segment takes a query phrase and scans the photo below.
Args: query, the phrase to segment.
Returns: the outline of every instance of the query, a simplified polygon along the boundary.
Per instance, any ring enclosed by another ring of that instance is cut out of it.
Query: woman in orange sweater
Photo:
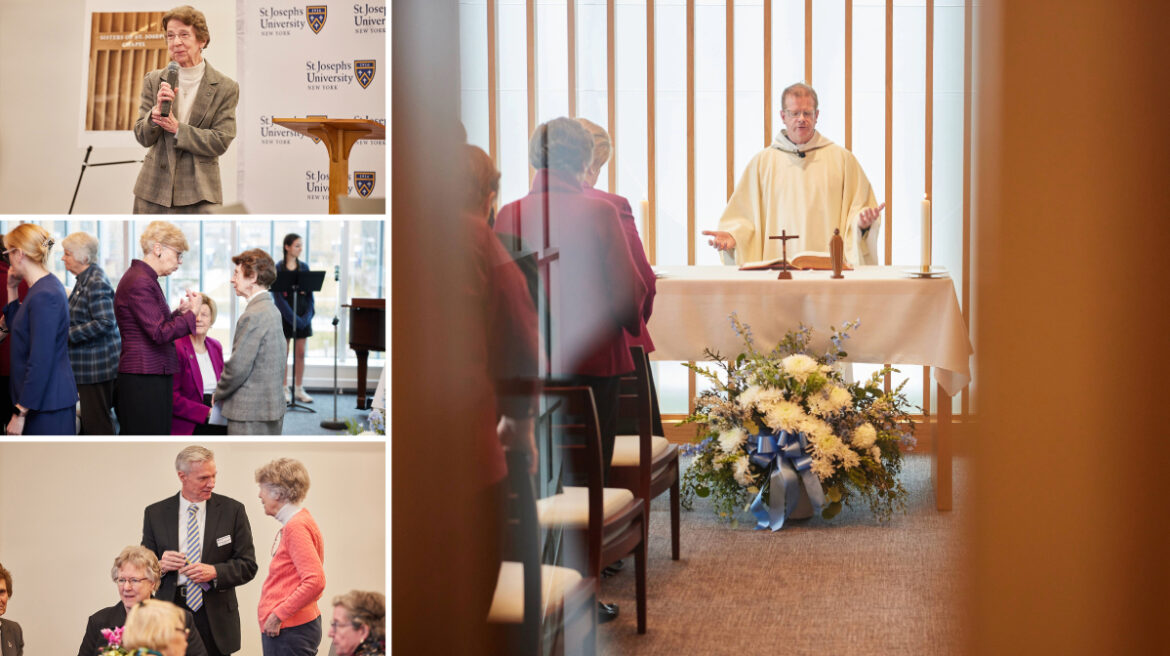
[[[308,510],[299,507],[310,486],[308,472],[301,462],[288,458],[278,458],[258,469],[255,476],[265,513],[281,522],[268,575],[263,584],[258,609],[258,616],[262,634],[262,651],[264,656],[311,656],[317,654],[322,638],[321,613],[317,605],[325,586],[323,566],[323,535]]]

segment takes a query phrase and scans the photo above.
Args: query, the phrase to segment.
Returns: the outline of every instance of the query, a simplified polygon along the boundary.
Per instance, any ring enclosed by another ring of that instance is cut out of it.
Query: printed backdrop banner
[[[385,61],[387,17],[385,0],[338,2],[293,2],[278,0],[237,0],[237,36],[241,97],[237,120],[239,154],[239,197],[250,213],[324,213],[328,212],[329,161],[325,145],[273,123],[273,118],[302,118],[315,117],[372,119],[385,124],[386,113],[385,100],[389,67]],[[350,152],[349,195],[356,197],[385,198],[385,142],[381,140],[359,140]]]

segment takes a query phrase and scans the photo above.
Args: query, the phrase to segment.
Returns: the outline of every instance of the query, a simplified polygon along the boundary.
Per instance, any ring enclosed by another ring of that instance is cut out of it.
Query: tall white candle
[[[925,195],[921,205],[922,219],[922,238],[921,253],[922,271],[925,273],[931,271],[931,204]]]

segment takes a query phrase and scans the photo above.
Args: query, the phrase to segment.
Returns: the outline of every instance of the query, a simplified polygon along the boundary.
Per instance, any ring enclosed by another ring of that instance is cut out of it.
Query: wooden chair
[[[597,578],[583,578],[579,572],[570,568],[541,564],[540,538],[535,496],[525,453],[510,450],[507,454],[509,490],[507,516],[509,544],[505,548],[505,557],[515,559],[502,561],[487,621],[501,626],[508,654],[540,656],[547,652],[542,648],[547,627],[554,635],[553,648],[548,653],[572,655],[592,655],[596,653],[596,624]]]
[[[671,552],[673,561],[680,558],[679,538],[680,484],[679,454],[677,446],[652,430],[654,411],[648,358],[642,346],[631,346],[630,350],[635,364],[634,372],[622,378],[620,416],[635,419],[637,435],[619,435],[616,439],[614,453],[611,463],[610,485],[630,490],[645,503],[648,517],[651,499],[670,489],[671,537]],[[647,468],[640,463],[651,463]]]
[[[544,392],[549,404],[556,406],[551,416],[554,449],[560,452],[565,484],[562,492],[537,501],[537,512],[541,526],[547,529],[561,528],[567,545],[585,544],[584,557],[575,559],[582,574],[599,580],[602,568],[634,553],[637,632],[644,635],[646,628],[646,529],[644,503],[628,490],[603,487],[599,425],[592,390],[587,387],[546,386]]]

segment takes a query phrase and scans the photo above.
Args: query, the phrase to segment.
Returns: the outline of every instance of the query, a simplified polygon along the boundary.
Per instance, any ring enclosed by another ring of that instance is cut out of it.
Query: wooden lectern
[[[329,192],[328,213],[339,214],[338,196],[348,196],[349,154],[355,142],[361,139],[385,139],[385,125],[369,119],[292,118],[274,118],[272,122],[304,135],[322,141],[326,146],[329,156]]]

